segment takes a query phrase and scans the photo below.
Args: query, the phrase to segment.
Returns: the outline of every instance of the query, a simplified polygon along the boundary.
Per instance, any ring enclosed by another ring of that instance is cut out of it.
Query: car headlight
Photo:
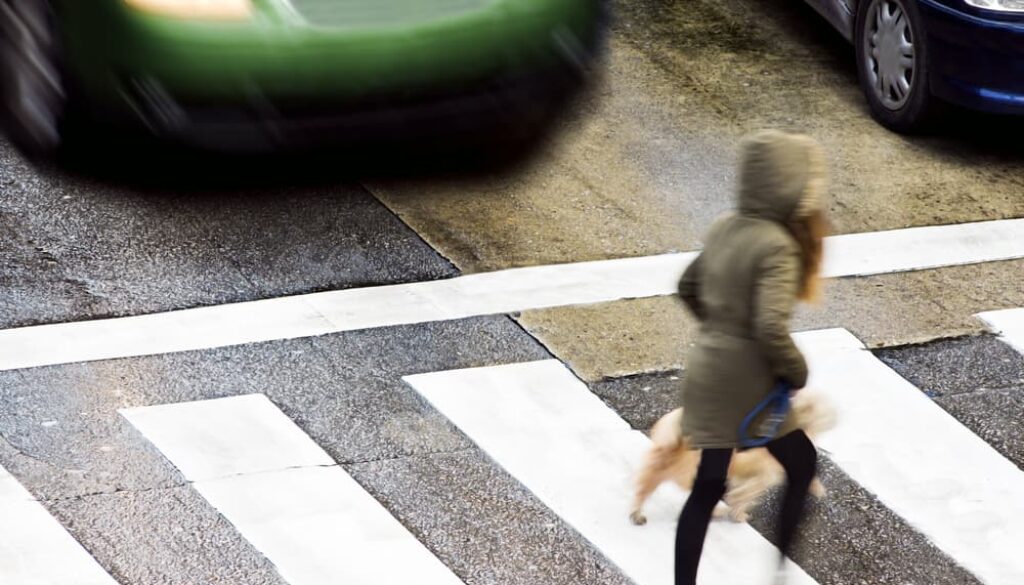
[[[963,0],[969,5],[979,8],[996,11],[1009,12],[1024,12],[1024,0]]]
[[[137,10],[164,16],[192,19],[223,20],[238,20],[250,18],[252,11],[251,0],[124,0],[127,5]]]

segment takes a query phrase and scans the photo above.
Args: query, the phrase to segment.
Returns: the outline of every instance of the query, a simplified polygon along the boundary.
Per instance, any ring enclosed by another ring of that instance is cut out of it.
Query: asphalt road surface
[[[736,143],[746,131],[766,126],[810,132],[825,144],[831,165],[830,209],[838,238],[830,249],[843,258],[821,304],[797,315],[798,337],[812,355],[813,385],[839,404],[839,427],[821,438],[821,478],[830,493],[812,505],[792,581],[828,585],[1016,585],[1024,580],[1024,560],[1005,551],[1024,542],[1024,390],[1024,218],[1024,157],[1019,148],[1022,122],[954,111],[933,136],[896,137],[870,121],[856,83],[851,49],[802,3],[786,0],[619,2],[604,73],[534,154],[510,166],[437,176],[359,177],[284,168],[268,180],[212,179],[169,160],[166,176],[143,184],[120,175],[31,165],[0,143],[0,519],[0,582],[5,584],[238,585],[340,583],[667,584],[671,569],[669,533],[684,495],[666,489],[644,528],[627,523],[633,450],[656,419],[674,407],[694,326],[670,292],[642,281],[671,281],[712,220],[730,206]],[[732,563],[709,564],[705,585],[736,585],[772,548],[773,492],[746,525],[715,524],[709,546],[738,547]]]

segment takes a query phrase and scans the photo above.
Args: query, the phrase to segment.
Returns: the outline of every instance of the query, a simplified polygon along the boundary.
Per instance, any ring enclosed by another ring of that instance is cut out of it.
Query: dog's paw
[[[814,478],[811,483],[809,487],[809,493],[817,499],[823,499],[827,494],[827,490],[818,478]]]
[[[728,515],[730,520],[735,523],[744,523],[748,522],[750,516],[748,512],[743,511],[731,510]]]
[[[723,519],[730,518],[732,513],[731,509],[726,505],[720,503],[713,509],[712,516],[715,519]]]
[[[645,515],[641,511],[637,510],[638,511],[633,511],[630,515],[630,519],[633,524],[639,526],[645,525],[647,523],[647,519]]]

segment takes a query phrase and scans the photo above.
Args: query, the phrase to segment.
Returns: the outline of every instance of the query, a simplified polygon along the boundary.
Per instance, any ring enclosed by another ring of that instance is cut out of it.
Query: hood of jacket
[[[795,218],[808,215],[821,207],[820,190],[812,181],[822,181],[824,173],[824,159],[817,141],[807,136],[771,130],[756,132],[746,138],[741,147],[737,207],[740,215],[760,218],[785,223]]]

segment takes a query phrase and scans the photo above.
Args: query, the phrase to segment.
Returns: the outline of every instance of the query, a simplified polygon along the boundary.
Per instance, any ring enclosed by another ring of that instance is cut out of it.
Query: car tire
[[[884,126],[896,132],[907,133],[919,132],[927,128],[936,113],[937,99],[931,94],[929,76],[929,55],[923,22],[915,0],[859,0],[855,24],[855,47],[859,81],[873,117]]]
[[[5,132],[9,139],[23,154],[32,159],[52,157],[63,143],[64,133],[71,108],[64,74],[61,42],[50,2],[46,0],[0,0],[0,84],[0,114]]]

